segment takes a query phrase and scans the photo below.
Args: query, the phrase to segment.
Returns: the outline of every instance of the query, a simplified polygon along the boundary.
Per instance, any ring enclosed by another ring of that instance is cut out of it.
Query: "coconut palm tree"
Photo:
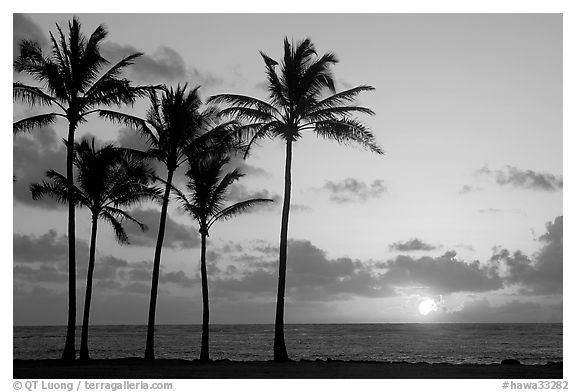
[[[76,144],[74,162],[77,172],[77,184],[74,188],[74,198],[76,205],[90,209],[92,222],[90,246],[80,350],[80,359],[89,359],[88,340],[88,333],[93,277],[95,265],[96,238],[99,218],[112,225],[117,241],[122,244],[128,243],[128,237],[122,225],[122,221],[130,221],[136,223],[142,230],[146,230],[145,226],[128,213],[124,209],[135,205],[146,199],[151,199],[159,195],[159,190],[148,185],[154,180],[154,173],[143,160],[130,154],[126,150],[109,144],[97,149],[92,138],[91,143],[86,140]],[[69,197],[67,177],[51,169],[46,174],[49,180],[31,186],[32,197],[36,200],[45,197],[49,197],[64,203],[69,203]]]
[[[317,136],[343,143],[356,143],[377,154],[383,154],[382,150],[376,143],[374,135],[365,125],[353,117],[357,113],[373,115],[372,110],[352,103],[361,92],[373,90],[371,86],[363,85],[336,93],[331,67],[338,62],[334,53],[327,53],[319,57],[310,39],[306,39],[293,46],[286,37],[284,41],[284,57],[278,74],[276,67],[279,63],[260,51],[266,68],[269,95],[267,101],[247,96],[231,94],[222,94],[211,97],[207,102],[216,104],[221,103],[228,105],[220,114],[234,117],[244,123],[238,130],[248,141],[246,153],[257,139],[279,137],[286,143],[285,181],[280,240],[279,271],[275,325],[274,354],[274,361],[289,361],[284,339],[284,302],[286,279],[287,245],[291,186],[292,145],[308,131],[314,132]],[[326,90],[331,94],[326,96]]]
[[[199,86],[187,92],[187,84],[175,88],[165,88],[160,98],[155,91],[150,94],[151,105],[145,119],[130,115],[104,110],[100,112],[102,116],[118,123],[137,129],[143,137],[147,139],[148,148],[145,154],[161,163],[165,167],[167,174],[166,180],[161,181],[165,184],[158,233],[154,257],[148,322],[145,359],[154,359],[154,337],[155,319],[161,256],[168,208],[174,173],[190,157],[201,155],[207,151],[232,148],[235,144],[233,137],[236,122],[230,121],[215,125],[216,113],[213,108],[202,109],[202,101],[198,95]]]
[[[120,78],[121,72],[142,54],[136,53],[124,58],[104,72],[100,72],[109,62],[100,55],[100,43],[107,35],[107,29],[102,25],[98,26],[88,38],[81,32],[81,25],[76,17],[68,25],[69,29],[68,38],[57,24],[58,39],[50,32],[51,46],[51,53],[45,55],[38,43],[26,40],[20,43],[20,54],[14,62],[14,70],[27,74],[42,85],[34,86],[18,82],[13,83],[13,98],[33,106],[51,107],[54,111],[35,115],[18,121],[13,124],[13,130],[15,134],[54,124],[59,117],[68,121],[66,172],[67,183],[70,194],[68,201],[69,280],[68,289],[68,317],[65,347],[62,355],[62,359],[75,359],[76,285],[75,248],[75,225],[73,165],[75,133],[78,125],[86,121],[89,114],[98,112],[99,108],[115,105],[132,105],[137,97],[147,93],[150,87],[135,87],[126,79]]]
[[[219,154],[209,154],[199,159],[193,159],[189,160],[190,168],[187,173],[188,181],[186,185],[188,195],[174,187],[173,188],[183,209],[197,221],[201,238],[201,256],[200,263],[202,291],[203,315],[201,348],[200,355],[200,361],[209,361],[209,305],[208,284],[206,260],[206,239],[209,235],[209,230],[216,221],[229,219],[244,212],[260,203],[274,202],[270,199],[256,198],[242,201],[223,207],[229,187],[244,175],[237,169],[223,175],[223,166],[229,163],[230,159],[227,155]]]

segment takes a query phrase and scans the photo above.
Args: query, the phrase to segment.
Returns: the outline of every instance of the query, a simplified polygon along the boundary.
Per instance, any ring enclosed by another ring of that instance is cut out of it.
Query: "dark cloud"
[[[155,246],[158,233],[158,227],[160,219],[160,211],[153,209],[139,209],[131,210],[131,215],[136,219],[148,226],[148,230],[143,232],[135,225],[126,225],[126,229],[131,245],[140,246]],[[173,248],[180,248],[185,249],[199,247],[200,241],[196,229],[190,226],[184,225],[177,222],[167,216],[166,221],[166,227],[163,246]]]
[[[532,294],[536,295],[545,294],[562,294],[563,290],[563,217],[559,216],[552,222],[548,222],[546,226],[547,230],[539,239],[543,243],[543,247],[531,258],[518,251],[512,253],[505,249],[500,250],[492,256],[491,262],[505,270],[502,273],[507,283],[514,285],[520,285],[522,294]]]
[[[146,54],[135,60],[134,64],[126,70],[131,76],[142,81],[156,81],[160,80],[177,81],[186,80],[186,65],[181,55],[172,49],[166,46],[162,46],[152,54]],[[122,45],[108,42],[102,45],[101,50],[102,56],[112,63],[115,63],[127,56],[141,51],[134,47],[129,45]]]
[[[26,263],[35,262],[65,262],[68,258],[68,237],[63,235],[59,237],[55,230],[51,230],[40,236],[28,235],[16,233],[13,234],[13,257],[15,262],[22,262]],[[86,255],[87,258],[89,248],[87,242],[77,239],[76,242],[76,249],[77,255]]]
[[[404,287],[423,288],[434,294],[445,294],[459,292],[484,292],[503,288],[503,282],[493,269],[482,265],[477,261],[469,263],[456,259],[456,252],[450,251],[439,257],[432,257],[426,256],[418,258],[402,255],[383,263],[377,263],[378,267],[386,269],[386,273],[382,276],[382,280],[393,287]]]
[[[48,44],[48,40],[47,36],[31,18],[24,14],[14,14],[13,15],[13,60],[20,54],[19,47],[20,42],[24,40],[28,40],[36,42],[43,48]]]
[[[375,297],[393,295],[391,288],[381,286],[378,276],[372,272],[369,266],[359,261],[348,258],[328,259],[324,251],[314,246],[308,241],[290,240],[288,247],[289,260],[288,264],[287,295],[294,299],[326,300],[356,296]],[[270,246],[264,249],[264,257],[243,255],[245,260],[248,264],[248,268],[243,270],[239,276],[231,278],[218,278],[214,280],[214,295],[221,296],[233,297],[239,294],[274,296],[277,282],[276,260],[268,260],[268,254],[276,253],[274,247]]]
[[[563,177],[547,173],[539,173],[532,170],[524,170],[508,165],[502,169],[496,170],[491,170],[486,166],[476,171],[475,175],[482,176],[486,176],[494,179],[496,183],[503,186],[508,185],[515,188],[531,189],[536,190],[551,191],[557,191],[563,189]]]
[[[437,246],[425,243],[425,242],[417,238],[414,238],[404,242],[396,242],[389,245],[389,249],[393,251],[409,252],[412,251],[429,251],[437,249]]]
[[[191,80],[193,85],[212,86],[222,84],[223,80],[209,73],[203,72],[195,68],[188,67],[182,56],[175,50],[167,46],[162,46],[152,53],[146,53],[134,61],[134,64],[125,69],[130,77],[144,82],[174,82],[183,83]],[[108,42],[102,46],[101,50],[102,56],[112,63],[114,63],[129,55],[142,51],[130,45],[123,45]]]
[[[129,267],[129,263],[126,260],[117,258],[112,256],[107,256],[95,261],[94,274],[94,279],[107,280],[113,280],[117,278],[120,269]]]
[[[258,198],[271,199],[277,202],[283,198],[279,194],[271,192],[267,190],[253,191],[248,191],[244,185],[238,184],[234,184],[229,187],[229,191],[227,197],[230,202],[234,203],[249,199]],[[254,210],[258,209],[257,206]]]
[[[160,277],[161,282],[177,284],[183,287],[190,287],[194,284],[199,282],[199,280],[190,278],[182,271],[176,271],[172,272],[162,273]]]
[[[328,191],[331,200],[337,203],[346,203],[364,201],[380,197],[388,193],[383,181],[384,180],[375,180],[369,185],[360,180],[353,178],[347,178],[340,182],[327,181],[320,190]]]
[[[13,185],[13,191],[14,201],[34,206],[48,208],[64,208],[65,206],[49,198],[45,198],[35,201],[31,198],[30,185],[33,183],[41,182],[45,177],[46,170],[53,169],[61,173],[65,173],[66,151],[64,144],[62,140],[51,127],[45,127],[24,135],[14,136],[13,149],[13,171],[16,180]]]
[[[461,195],[464,195],[476,192],[482,191],[484,189],[482,188],[468,185],[464,185],[459,191],[458,193]]]
[[[13,271],[13,278],[34,283],[40,282],[49,283],[60,283],[68,281],[68,275],[51,266],[42,265],[36,268],[23,265],[15,265]]]

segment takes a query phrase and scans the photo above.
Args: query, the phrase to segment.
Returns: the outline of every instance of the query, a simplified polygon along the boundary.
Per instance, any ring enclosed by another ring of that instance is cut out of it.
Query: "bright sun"
[[[421,301],[418,307],[420,314],[425,315],[429,314],[429,313],[437,310],[437,306],[436,302],[432,299],[428,298],[425,298],[425,299]]]

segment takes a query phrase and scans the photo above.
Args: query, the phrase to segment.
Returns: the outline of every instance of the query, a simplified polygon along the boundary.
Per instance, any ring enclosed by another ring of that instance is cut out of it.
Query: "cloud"
[[[503,281],[491,268],[481,265],[479,261],[469,263],[456,259],[456,252],[449,251],[438,257],[425,256],[418,258],[402,255],[398,256],[393,260],[377,263],[380,268],[385,268],[386,272],[382,278],[384,282],[394,287],[411,288],[419,288],[427,290],[431,294],[444,294],[460,292],[483,292],[497,290],[503,287]]]
[[[166,46],[161,46],[152,54],[145,54],[135,60],[133,65],[126,68],[127,72],[133,77],[143,81],[171,80],[186,80],[186,65],[181,55],[172,49]],[[108,42],[102,45],[101,50],[102,56],[107,59],[110,63],[115,63],[127,56],[141,51],[130,45],[122,45]]]
[[[371,184],[369,185],[360,180],[353,178],[347,178],[339,182],[327,181],[322,188],[318,189],[326,191],[330,194],[329,199],[337,203],[349,203],[353,202],[366,201],[371,199],[378,198],[388,193],[383,181],[384,180],[376,180]]]
[[[231,203],[234,203],[249,199],[256,198],[271,199],[277,202],[283,198],[279,194],[270,192],[270,191],[264,189],[259,191],[248,191],[244,185],[236,183],[230,186],[227,198]],[[255,210],[261,208],[261,206],[253,208]]]
[[[495,265],[502,269],[502,274],[507,283],[513,285],[518,285],[522,288],[520,293],[533,295],[550,294],[562,294],[563,290],[563,217],[558,215],[553,222],[548,222],[546,226],[547,231],[538,239],[545,245],[531,258],[518,251],[512,253],[505,249],[500,250],[493,255],[490,261]]]
[[[56,268],[52,266],[41,265],[40,267],[36,268],[28,266],[20,265],[15,265],[13,271],[13,278],[36,283],[37,282],[44,282],[51,283],[49,282],[62,283],[68,281],[68,275],[60,271]]]
[[[429,251],[437,249],[435,245],[428,244],[417,238],[414,238],[404,242],[396,242],[389,245],[389,249],[393,251],[409,252],[412,251]]]
[[[244,158],[242,153],[237,153],[232,155],[230,161],[228,165],[233,169],[236,168],[240,170],[244,174],[247,176],[256,176],[270,178],[271,174],[267,171],[261,168],[247,164]]]
[[[145,82],[162,82],[166,81],[175,82],[183,82],[189,80],[193,80],[195,85],[211,86],[215,85],[222,84],[223,80],[213,75],[188,66],[182,56],[175,50],[167,46],[161,46],[151,54],[147,53],[135,60],[133,65],[126,68],[126,72],[133,78]],[[112,63],[116,63],[126,56],[142,51],[130,45],[123,45],[109,42],[102,45],[101,50],[102,56]]]
[[[498,185],[504,186],[508,185],[515,188],[547,191],[551,192],[561,190],[563,187],[563,177],[547,173],[539,173],[532,170],[522,170],[512,166],[508,165],[502,169],[496,170],[491,170],[486,166],[474,172],[478,176],[486,176],[494,179]]]
[[[160,274],[160,281],[167,283],[173,283],[179,285],[183,287],[190,287],[194,284],[199,283],[199,280],[190,278],[183,271],[179,270],[181,271],[176,271],[164,273]]]
[[[19,14],[15,13],[13,16],[13,60],[20,54],[19,47],[20,42],[24,40],[28,40],[36,42],[43,48],[49,43],[47,37],[37,24],[28,16],[24,14]]]
[[[113,280],[117,278],[119,269],[130,267],[129,264],[126,260],[117,258],[112,256],[106,256],[95,261],[94,275],[94,279],[105,280]]]
[[[68,258],[68,239],[66,235],[59,236],[55,230],[49,230],[48,232],[40,236],[13,233],[13,257],[15,262],[31,263],[32,262],[65,262]],[[87,242],[77,239],[76,242],[76,253],[78,256],[83,255],[88,255],[89,248]]]
[[[124,225],[130,241],[130,245],[139,246],[155,246],[158,233],[158,227],[160,219],[160,211],[153,209],[138,209],[131,211],[131,215],[136,219],[148,226],[148,231],[142,232],[138,226],[131,224]],[[198,235],[193,227],[181,224],[175,221],[167,215],[166,220],[166,226],[163,246],[173,248],[178,248],[185,249],[198,247],[200,243]]]
[[[381,286],[377,275],[372,272],[368,266],[359,261],[346,258],[328,259],[324,251],[314,246],[310,241],[300,240],[290,240],[288,247],[289,259],[287,267],[287,296],[292,299],[302,299],[323,301],[354,296],[376,297],[393,295],[391,288]],[[263,250],[263,256],[256,256],[242,255],[248,266],[236,277],[214,279],[214,295],[218,296],[235,297],[239,294],[252,295],[264,295],[272,298],[275,293],[277,281],[276,269],[277,261],[268,259],[276,255],[275,248],[272,246],[258,247]]]
[[[468,185],[465,185],[457,192],[461,195],[466,195],[471,193],[478,192],[483,190],[483,188],[479,187],[472,186]]]
[[[45,127],[24,135],[14,136],[13,153],[13,170],[16,180],[13,185],[13,195],[15,201],[33,206],[51,209],[66,207],[49,198],[45,198],[35,201],[31,198],[30,184],[40,182],[45,178],[45,174],[48,169],[53,169],[61,173],[65,173],[66,151],[64,144],[52,127]]]
[[[479,209],[478,212],[482,214],[491,213],[499,213],[504,212],[500,209],[496,208],[487,208],[485,209]]]

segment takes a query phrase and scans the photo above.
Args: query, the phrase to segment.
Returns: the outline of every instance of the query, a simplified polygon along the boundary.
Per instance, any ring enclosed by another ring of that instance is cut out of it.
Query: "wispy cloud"
[[[388,193],[387,187],[384,185],[384,181],[380,179],[372,181],[372,184],[368,184],[356,178],[347,178],[339,182],[326,181],[322,188],[315,189],[328,192],[330,200],[339,203],[349,203],[367,201],[371,199],[379,198]]]
[[[497,184],[503,186],[507,185],[515,188],[519,188],[536,190],[549,191],[549,192],[561,190],[563,187],[563,181],[562,176],[560,176],[548,173],[541,173],[530,170],[524,170],[508,165],[501,169],[493,170],[486,166],[476,171],[474,175],[488,177],[494,179]]]
[[[437,249],[439,247],[426,243],[418,238],[414,238],[404,242],[396,242],[389,245],[389,249],[393,251],[409,252],[412,251],[429,251]]]
[[[478,192],[483,190],[483,188],[469,185],[465,185],[457,192],[461,195],[466,195],[471,193]]]

